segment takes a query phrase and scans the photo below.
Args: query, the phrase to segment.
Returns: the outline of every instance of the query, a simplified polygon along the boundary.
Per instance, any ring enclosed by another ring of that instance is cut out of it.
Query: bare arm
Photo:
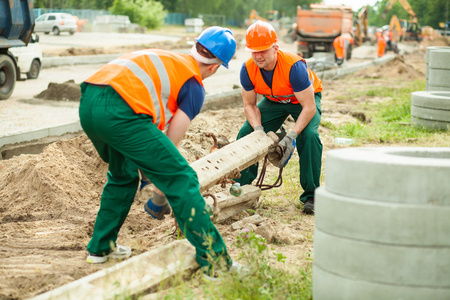
[[[174,143],[174,145],[178,148],[179,144],[183,138],[191,122],[190,118],[180,109],[178,109],[172,119],[166,134],[169,139]]]
[[[314,95],[314,90],[312,85],[302,91],[298,92],[293,92],[302,107],[302,110],[292,130],[299,134],[303,131],[303,130],[309,123],[314,116],[316,112],[315,100]]]
[[[257,126],[261,126],[261,116],[259,108],[257,106],[257,95],[255,91],[254,90],[248,91],[242,89],[242,96],[244,104],[244,110],[247,120],[254,129]]]

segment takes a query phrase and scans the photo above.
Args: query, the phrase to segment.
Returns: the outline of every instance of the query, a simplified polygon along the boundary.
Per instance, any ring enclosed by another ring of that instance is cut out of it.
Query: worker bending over
[[[345,33],[335,38],[334,42],[333,40],[333,44],[335,51],[335,58],[336,62],[338,65],[342,65],[349,57],[350,52],[352,46],[354,42],[353,38],[349,33]]]
[[[229,257],[222,237],[210,219],[204,199],[201,194],[197,175],[177,148],[192,120],[201,110],[205,95],[203,80],[215,74],[221,65],[226,67],[235,53],[236,43],[231,31],[225,28],[214,26],[203,31],[196,40],[190,54],[179,54],[156,49],[149,49],[128,53],[105,65],[81,84],[82,93],[79,111],[81,124],[102,159],[110,164],[92,237],[87,247],[89,253],[87,263],[104,263],[109,257],[124,258],[131,256],[130,247],[116,245],[118,233],[128,214],[140,182],[140,169],[165,196],[154,197],[160,200],[148,203],[152,217],[160,219],[168,205],[166,199],[171,207],[179,227],[188,240],[196,249],[196,258],[201,267],[208,271],[219,261],[224,261],[228,268],[240,266]],[[162,133],[167,128],[167,134]]]

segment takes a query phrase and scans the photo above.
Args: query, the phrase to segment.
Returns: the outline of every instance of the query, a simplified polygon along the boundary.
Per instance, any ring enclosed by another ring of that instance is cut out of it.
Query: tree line
[[[203,14],[222,15],[229,20],[234,20],[236,24],[244,25],[252,9],[258,11],[263,18],[266,11],[277,10],[280,18],[282,16],[293,18],[296,16],[297,6],[307,9],[311,3],[316,3],[321,1],[307,0],[217,0],[212,1],[198,0],[35,0],[34,8],[81,9],[108,10],[115,14],[129,15],[131,21],[150,28],[158,27],[158,23],[167,12],[174,13],[184,13],[191,17],[197,17]],[[447,21],[449,0],[408,0],[411,6],[416,14],[421,25],[427,25],[438,29],[439,23]],[[393,14],[402,19],[409,19],[408,13],[397,1],[391,10],[385,12],[385,9],[392,0],[380,0],[373,6],[369,6],[369,25],[380,27],[388,23]],[[152,22],[153,17],[156,21]]]

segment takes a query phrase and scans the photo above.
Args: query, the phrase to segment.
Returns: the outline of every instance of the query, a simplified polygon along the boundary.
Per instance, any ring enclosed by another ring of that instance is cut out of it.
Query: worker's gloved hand
[[[157,193],[154,193],[153,197],[149,199],[145,205],[144,206],[145,211],[153,218],[155,219],[162,220],[164,219],[164,215],[172,213],[171,212],[171,208],[167,201],[165,197]]]
[[[260,126],[255,126],[254,129],[254,131],[259,130],[263,131],[264,132],[265,132],[263,126],[259,125]]]
[[[296,140],[297,136],[296,132],[290,130],[289,134],[284,137],[279,143],[279,144],[283,149],[283,155],[281,159],[278,164],[278,167],[281,168],[287,165],[288,162],[291,157],[293,152],[294,152],[296,144]]]

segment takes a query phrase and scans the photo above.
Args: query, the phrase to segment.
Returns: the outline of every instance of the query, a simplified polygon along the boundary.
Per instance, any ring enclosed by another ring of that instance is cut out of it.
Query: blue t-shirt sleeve
[[[291,68],[289,76],[289,79],[294,92],[299,92],[304,90],[310,86],[311,85],[311,81],[310,81],[308,72],[307,67],[305,62],[300,60],[295,63]]]
[[[244,90],[249,91],[254,90],[255,87],[254,86],[249,77],[248,72],[246,68],[245,63],[243,63],[240,73],[240,80],[241,84],[244,89]]]
[[[205,91],[203,86],[193,77],[186,81],[180,90],[177,101],[178,106],[179,110],[180,108],[192,121],[196,115],[198,115],[203,105],[205,96]]]

